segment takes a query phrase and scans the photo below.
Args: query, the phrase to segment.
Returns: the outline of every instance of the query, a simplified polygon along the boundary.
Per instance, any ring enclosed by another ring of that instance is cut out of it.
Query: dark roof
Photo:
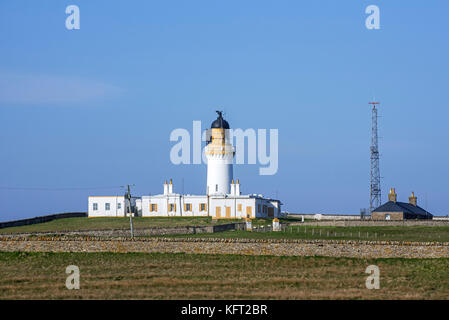
[[[217,119],[211,123],[211,128],[215,128],[230,129],[229,123],[225,120],[224,120],[222,116],[222,112],[220,111],[216,111],[218,115]]]
[[[434,216],[422,208],[418,206],[415,206],[409,203],[389,201],[372,211],[375,212],[404,212],[406,213],[419,215],[426,216]]]

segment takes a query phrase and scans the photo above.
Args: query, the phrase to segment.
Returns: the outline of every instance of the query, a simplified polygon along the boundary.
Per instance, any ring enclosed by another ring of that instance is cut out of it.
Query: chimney
[[[414,196],[414,192],[413,191],[410,198],[409,196],[409,203],[415,206],[417,206],[417,197]]]
[[[240,194],[240,188],[239,179],[237,179],[237,183],[235,185],[235,195],[239,196]]]
[[[388,197],[389,201],[397,202],[397,194],[395,192],[395,188],[390,188],[390,193],[389,191]]]
[[[235,195],[236,186],[234,180],[233,178],[230,186],[230,193],[231,195]]]
[[[173,193],[173,188],[172,179],[170,179],[170,184],[168,186],[168,193],[171,194]]]
[[[168,193],[168,187],[167,180],[165,180],[164,187],[164,195],[167,195]]]

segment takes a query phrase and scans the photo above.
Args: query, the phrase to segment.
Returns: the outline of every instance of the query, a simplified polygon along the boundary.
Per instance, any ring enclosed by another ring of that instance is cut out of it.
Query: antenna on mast
[[[370,205],[369,209],[371,214],[373,210],[381,205],[381,189],[380,180],[379,159],[378,136],[378,132],[377,121],[378,117],[376,105],[381,104],[378,102],[369,102],[369,105],[372,105],[372,112],[371,135],[370,160]]]

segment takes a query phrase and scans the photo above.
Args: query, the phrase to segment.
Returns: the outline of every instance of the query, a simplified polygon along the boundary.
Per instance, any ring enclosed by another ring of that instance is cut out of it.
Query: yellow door
[[[252,208],[253,207],[250,206],[246,207],[246,211],[247,215],[248,218],[252,217]]]
[[[216,207],[216,216],[217,218],[221,217],[221,207]]]
[[[231,207],[226,207],[226,217],[229,218],[231,217]]]

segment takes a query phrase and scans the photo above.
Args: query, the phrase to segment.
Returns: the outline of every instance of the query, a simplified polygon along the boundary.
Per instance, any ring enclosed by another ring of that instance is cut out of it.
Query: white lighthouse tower
[[[222,118],[222,111],[216,111],[218,115],[217,119],[211,124],[211,128],[208,134],[207,144],[205,149],[205,153],[207,158],[207,188],[206,193],[207,195],[218,194],[230,194],[230,185],[233,178],[233,160],[235,152],[230,136],[229,131],[230,127],[228,122]]]

